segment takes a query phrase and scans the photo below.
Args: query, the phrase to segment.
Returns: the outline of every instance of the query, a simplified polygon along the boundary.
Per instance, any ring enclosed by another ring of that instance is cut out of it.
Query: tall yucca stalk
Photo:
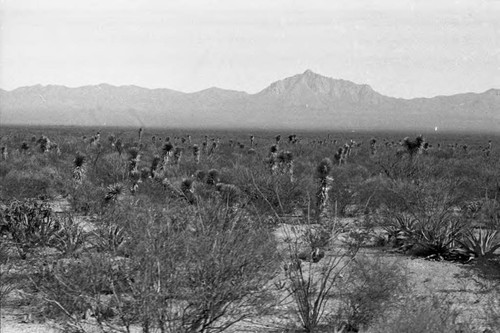
[[[38,140],[37,142],[40,146],[40,151],[41,153],[45,153],[49,151],[50,144],[50,140],[44,135],[42,135]]]
[[[410,159],[412,159],[421,148],[423,144],[424,140],[422,135],[419,135],[415,140],[411,140],[407,137],[403,139],[402,145],[406,150],[406,152],[410,155]]]
[[[2,158],[3,161],[7,160],[8,155],[8,151],[7,146],[2,146],[0,150]]]
[[[178,165],[180,164],[183,152],[183,149],[180,147],[176,147],[174,150],[173,156],[174,162],[177,166]]]
[[[376,144],[377,140],[375,138],[371,138],[373,139],[370,139],[370,151],[371,155],[376,155],[377,147],[376,149]]]
[[[80,152],[77,152],[73,161],[73,178],[78,184],[82,183],[85,177],[86,173],[86,156]]]
[[[117,139],[115,142],[114,146],[116,149],[119,155],[121,156],[123,152],[123,144],[121,139]]]
[[[272,174],[275,174],[278,168],[278,146],[275,144],[270,147],[269,156],[267,160],[270,170]]]
[[[161,161],[161,157],[159,155],[155,155],[153,158],[150,169],[150,176],[153,178],[157,177],[158,173],[159,166]]]
[[[213,139],[210,150],[209,149],[208,155],[214,154],[218,147],[218,142],[214,139]]]
[[[114,148],[116,143],[116,138],[114,134],[110,134],[108,137],[108,141],[111,147]]]
[[[141,127],[138,132],[138,139],[139,143],[142,142],[143,133],[144,131],[142,127]]]
[[[283,151],[279,153],[277,157],[279,165],[280,171],[281,173],[290,175],[289,176],[291,181],[293,182],[293,154],[289,151]]]
[[[329,176],[332,169],[332,161],[328,158],[324,158],[318,165],[316,169],[316,177],[318,180],[318,189],[316,194],[316,198],[317,218],[319,219],[324,212],[326,208],[328,200],[328,193],[331,187],[330,183],[334,180]]]
[[[198,145],[196,143],[195,146],[194,144],[192,148],[193,150],[193,154],[196,164],[199,164],[200,162],[200,149]]]
[[[140,152],[138,148],[134,147],[133,147],[128,150],[129,155],[129,172],[131,172],[135,170],[137,170],[139,161],[140,161]]]
[[[26,153],[30,148],[27,142],[23,142],[21,146],[21,151],[22,153]]]
[[[164,162],[164,166],[165,168],[168,164],[171,156],[172,156],[174,149],[174,147],[171,142],[167,140],[167,142],[163,145],[162,149],[162,153]]]

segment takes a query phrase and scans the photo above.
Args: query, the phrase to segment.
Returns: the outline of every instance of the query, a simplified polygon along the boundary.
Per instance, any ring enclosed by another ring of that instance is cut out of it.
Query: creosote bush
[[[102,327],[116,323],[127,330],[134,325],[141,325],[143,333],[158,329],[165,332],[207,332],[222,331],[244,319],[260,315],[268,309],[266,304],[272,304],[272,296],[266,286],[276,273],[278,266],[274,240],[268,228],[244,213],[236,212],[216,203],[201,205],[196,209],[173,202],[168,209],[141,199],[133,199],[117,204],[108,224],[122,227],[126,250],[121,252],[109,251],[90,252],[81,260],[69,262],[65,265],[46,265],[40,269],[36,283],[49,301],[53,312],[58,309],[77,321],[89,309]]]

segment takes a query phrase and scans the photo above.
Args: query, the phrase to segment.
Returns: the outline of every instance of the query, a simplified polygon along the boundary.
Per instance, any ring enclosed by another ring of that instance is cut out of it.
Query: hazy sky
[[[500,88],[500,0],[383,0],[273,1],[267,0],[179,1],[59,0],[0,0],[0,88],[10,90],[24,85],[45,84],[60,84],[73,87],[92,84],[137,85],[152,88],[162,87],[188,92],[197,91],[213,86],[256,93],[274,81],[311,69],[325,76],[370,84],[377,92],[396,97],[426,97],[472,91],[481,92],[491,88]]]

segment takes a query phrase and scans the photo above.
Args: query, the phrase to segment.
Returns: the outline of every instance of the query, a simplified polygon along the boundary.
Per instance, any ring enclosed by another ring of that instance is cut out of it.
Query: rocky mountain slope
[[[135,86],[113,86],[106,84],[73,88],[55,85],[22,87],[11,91],[0,90],[0,124],[43,125],[131,126],[209,128],[276,128],[356,130],[365,129],[407,129],[432,130],[436,127],[445,130],[500,131],[500,90],[492,89],[480,94],[470,93],[430,98],[398,99],[379,94],[367,85],[360,85],[349,81],[330,78],[308,71],[276,82],[256,94],[213,88],[193,93],[187,93],[166,89],[148,89]]]

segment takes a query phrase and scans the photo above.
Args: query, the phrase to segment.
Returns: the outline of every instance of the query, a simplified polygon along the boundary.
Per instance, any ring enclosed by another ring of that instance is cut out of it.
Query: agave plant
[[[94,238],[93,245],[100,251],[109,251],[115,253],[121,250],[126,239],[126,231],[123,227],[115,225],[107,225],[109,226],[99,228],[96,232],[93,232]]]
[[[500,248],[499,230],[495,230],[479,228],[479,230],[470,229],[465,232],[462,239],[457,241],[461,247],[457,250],[470,256],[481,258],[491,256],[496,250]]]
[[[73,218],[73,217],[69,214],[60,220],[61,229],[57,231],[51,240],[51,246],[59,250],[65,255],[75,255],[78,250],[84,246],[87,236],[87,235],[83,229]]]

